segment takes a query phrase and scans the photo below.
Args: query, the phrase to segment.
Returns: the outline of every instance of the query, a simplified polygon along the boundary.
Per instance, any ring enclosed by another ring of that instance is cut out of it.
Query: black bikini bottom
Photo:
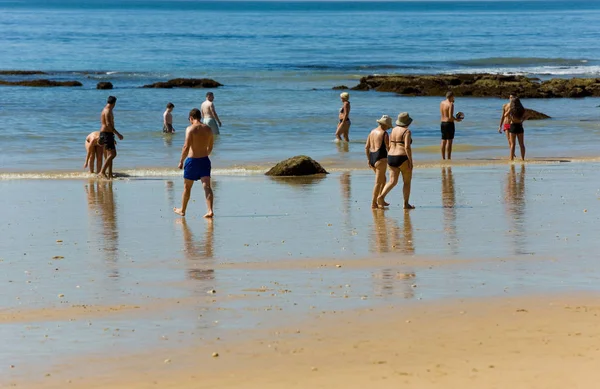
[[[388,155],[387,159],[388,161],[388,166],[397,168],[401,166],[404,162],[408,161],[408,156],[406,155],[400,155],[396,156]]]

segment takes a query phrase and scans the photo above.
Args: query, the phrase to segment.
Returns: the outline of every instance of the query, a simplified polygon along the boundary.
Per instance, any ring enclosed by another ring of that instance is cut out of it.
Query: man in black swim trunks
[[[106,105],[102,111],[101,116],[101,126],[99,139],[98,143],[103,146],[106,154],[106,159],[99,174],[99,176],[112,179],[113,175],[112,171],[114,158],[117,156],[115,137],[115,133],[121,141],[123,137],[115,128],[113,110],[115,106],[117,98],[113,96],[109,96]],[[108,168],[108,175],[106,172]]]
[[[463,119],[454,116],[454,95],[452,91],[446,93],[446,100],[442,101],[440,105],[441,123],[441,149],[442,159],[446,160],[446,154],[449,161],[451,159],[452,147],[455,131],[455,122],[459,122]]]

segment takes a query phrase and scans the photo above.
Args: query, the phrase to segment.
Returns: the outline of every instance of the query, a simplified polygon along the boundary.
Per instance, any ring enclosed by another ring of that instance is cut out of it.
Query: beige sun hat
[[[377,120],[377,123],[387,126],[388,128],[392,128],[393,127],[392,122],[392,118],[387,115],[383,115],[380,119]]]
[[[406,127],[410,125],[413,121],[413,120],[409,115],[407,112],[404,112],[399,114],[396,122],[396,125],[403,127]]]

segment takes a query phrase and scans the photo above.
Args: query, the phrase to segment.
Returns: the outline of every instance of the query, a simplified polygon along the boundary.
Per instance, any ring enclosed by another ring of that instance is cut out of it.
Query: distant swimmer
[[[223,126],[216,112],[214,104],[214,95],[211,91],[206,94],[206,100],[201,104],[202,123],[209,126],[212,130],[213,134],[216,135],[220,134],[219,128]]]
[[[174,104],[170,102],[166,105],[166,109],[163,115],[163,133],[175,133],[175,131],[172,124],[173,122],[172,116],[172,112],[174,108]]]
[[[515,154],[516,140],[518,140],[520,148],[521,157],[524,162],[525,158],[525,154],[526,150],[524,142],[524,132],[523,123],[528,117],[527,111],[523,106],[519,98],[515,96],[511,100],[508,114],[510,123],[509,134],[510,132],[510,161],[514,160]]]
[[[185,138],[180,161],[178,167],[180,169],[184,169],[184,190],[182,196],[182,208],[174,208],[174,212],[179,215],[185,216],[194,181],[201,180],[204,189],[207,207],[208,212],[203,217],[210,218],[214,217],[213,208],[213,192],[211,186],[211,163],[209,156],[213,150],[214,138],[211,128],[207,125],[201,123],[201,113],[196,107],[190,111],[189,118],[191,125],[187,127]]]
[[[106,153],[106,159],[101,171],[99,173],[100,176],[110,179],[113,177],[113,160],[117,155],[115,137],[115,133],[121,141],[124,137],[115,129],[113,110],[116,104],[117,98],[113,96],[109,96],[106,105],[102,111],[101,116],[101,128],[98,143],[103,146]]]
[[[366,156],[368,161],[368,166],[374,171],[376,176],[372,199],[372,209],[378,208],[378,199],[381,195],[386,182],[386,174],[387,160],[389,145],[389,137],[387,130],[392,128],[392,120],[388,115],[384,115],[376,122],[380,125],[371,131],[366,142],[365,147]],[[390,204],[383,203],[384,207]]]
[[[349,93],[345,92],[340,94],[340,98],[342,102],[342,106],[339,112],[338,118],[339,120],[336,130],[335,136],[337,142],[341,141],[343,136],[345,141],[349,143],[349,131],[351,123],[349,116],[351,107],[349,100]]]
[[[446,100],[442,101],[440,105],[441,123],[441,151],[442,159],[451,159],[453,141],[455,134],[455,122],[459,122],[462,121],[463,117],[460,113],[455,116],[454,113],[454,93],[450,91],[446,93]]]
[[[407,112],[399,114],[396,124],[397,126],[393,128],[389,137],[389,141],[390,145],[387,158],[387,162],[390,169],[390,177],[378,198],[377,203],[381,209],[386,204],[385,199],[386,195],[395,187],[398,181],[401,172],[403,180],[403,189],[404,209],[414,209],[415,207],[409,203],[411,188],[413,165],[411,145],[412,141],[411,133],[409,127],[413,120]]]
[[[94,164],[96,161],[96,171],[100,172],[102,165],[104,149],[98,142],[100,137],[100,131],[96,131],[89,134],[86,138],[85,144],[86,152],[86,157],[84,167],[84,169],[89,166],[90,173],[94,173]]]
[[[509,111],[510,107],[510,103],[514,97],[512,93],[509,97],[509,101],[502,106],[502,113],[500,121],[500,125],[498,129],[499,134],[500,133],[505,132],[507,140],[510,149],[511,142],[509,130],[510,128]]]

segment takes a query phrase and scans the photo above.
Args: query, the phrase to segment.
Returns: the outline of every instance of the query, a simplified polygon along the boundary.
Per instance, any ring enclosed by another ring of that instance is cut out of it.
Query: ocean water
[[[306,154],[340,167],[363,166],[363,142],[381,114],[393,116],[407,110],[415,119],[413,128],[415,161],[430,161],[438,159],[440,97],[407,97],[375,92],[351,92],[352,111],[351,144],[339,146],[332,142],[340,104],[335,85],[355,86],[363,75],[392,73],[449,73],[482,72],[527,74],[538,77],[600,77],[600,1],[334,2],[120,1],[0,1],[0,70],[43,70],[50,74],[42,77],[60,80],[80,80],[83,88],[50,88],[0,87],[0,174],[5,177],[16,172],[82,171],[85,136],[99,129],[99,115],[109,93],[119,97],[115,111],[116,128],[125,135],[114,167],[151,175],[164,168],[173,173],[178,161],[189,109],[200,106],[206,91],[201,89],[141,89],[142,85],[178,77],[210,77],[225,85],[215,91],[215,105],[224,125],[214,151],[214,166],[233,173],[263,167],[294,154]],[[600,99],[525,100],[525,106],[550,114],[553,120],[526,123],[526,138],[529,158],[596,157],[600,141]],[[507,157],[506,138],[496,132],[503,100],[488,98],[458,98],[455,107],[466,114],[466,120],[458,125],[454,158],[471,160]],[[175,104],[174,125],[178,133],[171,137],[161,134],[163,109],[169,100]],[[114,91],[95,90],[98,81],[112,81]],[[0,76],[8,81],[40,76]]]

